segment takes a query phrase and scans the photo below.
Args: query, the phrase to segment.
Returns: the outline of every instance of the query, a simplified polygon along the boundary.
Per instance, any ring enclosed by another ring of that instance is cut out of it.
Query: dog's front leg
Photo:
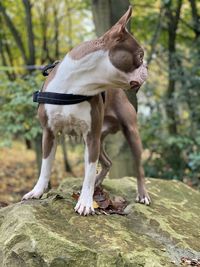
[[[95,182],[96,176],[96,172],[99,154],[100,141],[98,140],[91,140],[91,138],[86,138],[85,143],[85,176],[80,196],[78,202],[75,207],[75,211],[82,215],[94,214],[93,201],[93,197]]]
[[[40,198],[45,191],[48,187],[48,185],[50,177],[52,165],[55,156],[56,148],[56,139],[54,135],[50,129],[46,128],[44,128],[43,133],[42,148],[43,152],[43,156],[41,170],[39,178],[35,186],[34,187],[30,192],[23,196],[23,200],[26,200],[32,198]]]

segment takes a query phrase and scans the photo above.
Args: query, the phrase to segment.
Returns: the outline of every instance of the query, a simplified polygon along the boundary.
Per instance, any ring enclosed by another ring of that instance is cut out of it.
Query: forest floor
[[[6,205],[20,201],[23,195],[32,189],[36,182],[38,178],[38,172],[35,158],[35,154],[33,150],[27,150],[24,144],[20,142],[14,142],[11,148],[0,148],[0,207],[6,206]],[[64,168],[63,156],[59,145],[56,155],[56,159],[54,163],[51,178],[51,184],[53,188],[57,187],[63,178],[68,177],[73,175],[66,172]],[[77,151],[77,147],[75,152],[71,146],[68,156],[69,161],[73,171],[77,177],[81,177],[84,171],[83,168],[83,163],[80,158],[81,157],[77,158],[77,154],[80,155],[81,150],[78,154]]]

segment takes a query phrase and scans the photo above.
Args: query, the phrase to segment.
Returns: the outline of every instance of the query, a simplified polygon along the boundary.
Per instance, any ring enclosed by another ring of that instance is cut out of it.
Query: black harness
[[[68,94],[59,93],[51,92],[47,92],[37,91],[33,93],[33,102],[36,102],[40,104],[45,104],[64,105],[69,105],[81,103],[81,102],[90,100],[93,96],[78,95]],[[60,61],[57,61],[52,64],[50,64],[44,67],[42,71],[43,76],[48,76],[50,72],[59,62]],[[101,95],[103,99],[103,102],[105,102],[105,93],[104,91]]]
[[[93,97],[92,96],[76,95],[70,94],[66,94],[50,92],[43,92],[37,91],[33,93],[33,102],[36,102],[40,104],[47,104],[62,105],[66,105],[77,104],[87,100],[89,100]]]

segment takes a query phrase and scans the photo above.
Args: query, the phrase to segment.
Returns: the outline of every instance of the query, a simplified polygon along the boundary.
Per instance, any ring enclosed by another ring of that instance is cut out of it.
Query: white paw
[[[85,215],[84,216],[91,214],[94,214],[95,212],[93,206],[93,199],[88,197],[83,197],[85,196],[81,197],[81,195],[74,209],[77,212],[81,215]]]
[[[151,200],[147,193],[142,195],[138,194],[136,198],[136,202],[147,205],[150,205],[151,201]]]
[[[44,187],[36,187],[38,186],[35,187],[29,192],[23,196],[22,200],[34,199],[38,199],[42,196],[45,191],[47,187],[46,186]]]

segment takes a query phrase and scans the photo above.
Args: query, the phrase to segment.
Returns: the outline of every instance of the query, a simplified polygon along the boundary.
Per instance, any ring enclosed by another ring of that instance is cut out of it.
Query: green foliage
[[[28,140],[34,140],[41,131],[39,123],[36,118],[37,108],[37,104],[33,103],[32,98],[32,93],[37,90],[41,88],[41,79],[42,75],[31,74],[33,75],[27,75],[23,77],[18,78],[14,81],[10,81],[6,79],[1,81],[0,90],[1,97],[0,112],[0,135],[4,137],[1,140],[1,145],[8,145],[13,137],[22,137]]]
[[[178,1],[164,0],[129,0],[133,7],[133,18],[131,22],[131,30],[145,49],[146,59],[151,59],[149,67],[149,78],[145,86],[141,88],[142,94],[139,93],[139,120],[144,149],[148,150],[148,156],[145,162],[146,176],[160,177],[167,179],[177,179],[199,185],[200,171],[200,134],[199,130],[200,124],[200,78],[200,35],[195,27],[194,18],[191,8],[190,1],[183,2],[175,40],[176,51],[172,53],[169,50],[169,33],[168,29],[169,19],[165,12],[171,10],[174,17]],[[36,56],[35,61],[38,65],[62,58],[72,47],[81,42],[94,37],[94,26],[92,22],[91,0],[71,0],[51,1],[44,0],[32,2],[32,10],[35,51]],[[3,50],[7,64],[14,67],[14,73],[17,78],[11,81],[6,76],[6,71],[13,72],[5,66],[0,66],[1,75],[0,92],[0,124],[1,144],[8,145],[13,137],[18,138],[34,139],[41,131],[36,117],[37,105],[32,102],[32,93],[40,88],[42,77],[36,73],[28,74],[26,70],[20,68],[24,63],[18,47],[8,27],[3,22],[0,31],[0,40],[3,35]],[[28,53],[28,37],[26,29],[23,1],[2,0],[1,2],[18,30],[24,45],[27,55]],[[167,103],[175,110],[174,122],[169,118],[166,111]],[[168,95],[170,80],[175,82],[175,89],[172,95]],[[174,123],[177,129],[177,134],[171,134],[169,130],[170,123]],[[56,30],[58,30],[57,40],[59,45],[59,53],[56,54]],[[168,68],[169,55],[172,59],[175,66]],[[195,1],[199,13],[200,2]],[[0,55],[1,65],[4,65],[2,54]],[[0,12],[0,24],[2,19]],[[0,42],[0,52],[2,51]]]

